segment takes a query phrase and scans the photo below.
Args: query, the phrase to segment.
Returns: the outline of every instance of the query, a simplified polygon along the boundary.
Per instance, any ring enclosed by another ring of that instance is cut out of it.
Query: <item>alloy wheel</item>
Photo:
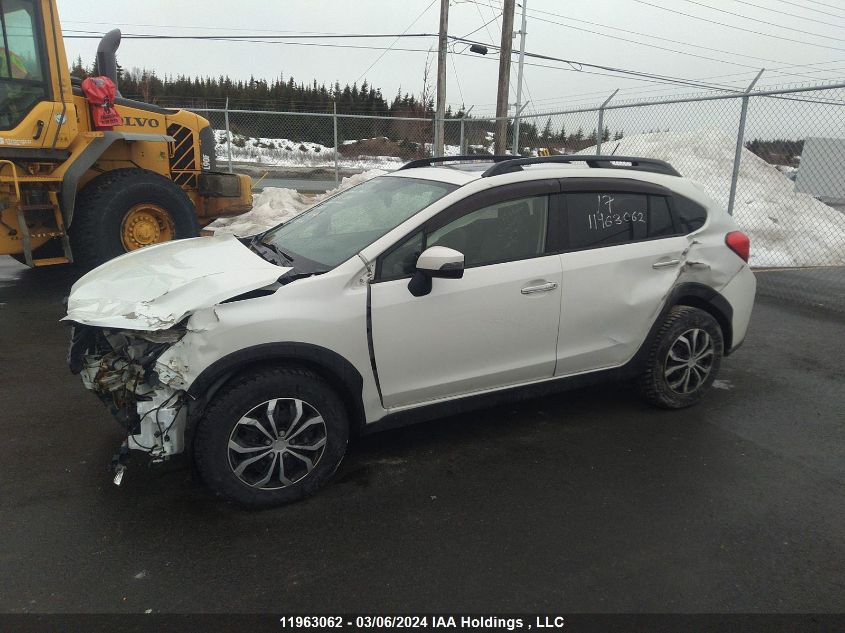
[[[669,387],[673,391],[680,394],[689,394],[694,392],[703,385],[711,371],[714,357],[714,344],[712,338],[705,330],[697,328],[687,330],[677,337],[670,347],[664,365],[664,376]]]
[[[266,401],[249,410],[236,424],[230,435],[228,445],[228,459],[232,471],[243,483],[256,488],[271,490],[293,485],[309,474],[318,464],[324,452],[327,439],[326,423],[315,407],[302,400],[293,398],[279,398]]]

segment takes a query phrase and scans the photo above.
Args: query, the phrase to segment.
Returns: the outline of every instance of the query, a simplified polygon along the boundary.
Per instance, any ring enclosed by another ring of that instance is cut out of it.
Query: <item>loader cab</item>
[[[67,148],[74,138],[77,130],[69,71],[65,59],[65,51],[54,0],[0,0],[0,154],[0,158],[11,158],[21,151],[44,148],[59,149]]]
[[[19,124],[38,102],[48,99],[48,86],[39,7],[35,0],[0,0],[0,29],[2,33],[0,44],[0,128],[9,129]]]

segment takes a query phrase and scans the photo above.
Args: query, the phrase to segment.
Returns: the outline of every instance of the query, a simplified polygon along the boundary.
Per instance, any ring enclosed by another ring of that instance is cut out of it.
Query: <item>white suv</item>
[[[324,484],[339,466],[350,435],[608,378],[636,380],[646,400],[661,407],[682,408],[697,402],[714,382],[721,360],[744,340],[755,294],[755,279],[747,264],[749,241],[726,212],[663,161],[626,157],[561,156],[536,158],[466,157],[417,161],[340,193],[287,222],[250,239],[221,236],[176,241],[129,253],[97,268],[73,285],[66,319],[74,324],[69,365],[102,400],[129,434],[125,445],[161,459],[188,450],[206,484],[215,492],[249,506],[270,506],[302,498]]]

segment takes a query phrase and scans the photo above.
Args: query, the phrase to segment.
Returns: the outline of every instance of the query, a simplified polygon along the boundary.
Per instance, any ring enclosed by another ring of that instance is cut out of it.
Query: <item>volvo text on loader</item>
[[[208,121],[192,112],[168,109],[124,98],[118,91],[112,107],[122,119],[122,125],[98,130],[81,85],[69,72],[55,0],[0,0],[0,254],[9,254],[33,267],[76,261],[91,267],[128,251],[177,238],[196,236],[201,227],[216,218],[244,213],[251,207],[251,183],[249,177],[215,171],[215,138]],[[97,54],[98,73],[117,83],[115,52],[120,42],[120,31],[113,30],[102,39]]]

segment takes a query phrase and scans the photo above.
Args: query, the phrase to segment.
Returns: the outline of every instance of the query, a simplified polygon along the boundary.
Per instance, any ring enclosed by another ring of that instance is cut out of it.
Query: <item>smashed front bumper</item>
[[[80,375],[84,386],[98,396],[126,432],[128,448],[148,452],[155,461],[162,461],[185,450],[185,431],[187,420],[187,396],[176,380],[164,381],[161,372],[157,370],[156,361],[168,348],[185,334],[184,328],[178,326],[167,330],[150,332],[109,329],[73,324],[67,363],[72,373]]]

